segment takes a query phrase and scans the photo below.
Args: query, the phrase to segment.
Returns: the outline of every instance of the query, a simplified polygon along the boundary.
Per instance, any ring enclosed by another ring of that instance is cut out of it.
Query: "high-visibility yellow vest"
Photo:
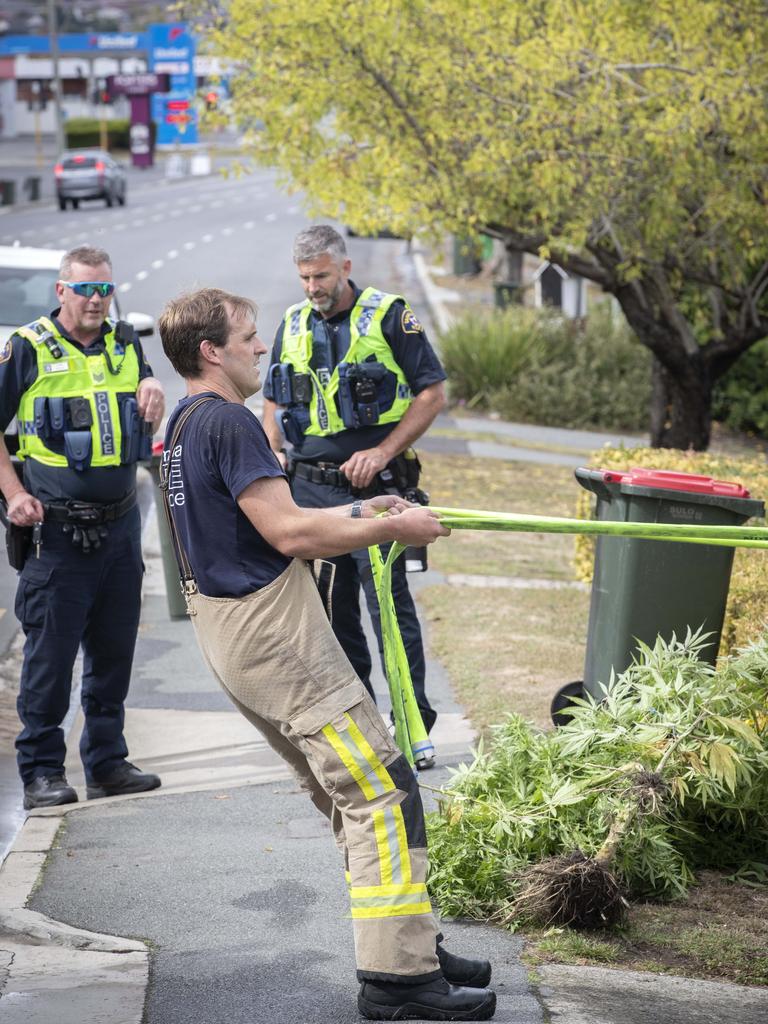
[[[404,301],[401,296],[384,293],[373,288],[367,288],[359,295],[350,314],[350,344],[342,362],[362,363],[372,355],[377,362],[382,363],[395,378],[394,397],[386,408],[381,407],[376,425],[399,422],[414,399],[407,380],[382,332],[381,324],[392,304],[398,300]],[[295,373],[310,374],[313,387],[313,394],[309,409],[310,424],[304,434],[319,436],[333,435],[347,429],[342,420],[335,401],[339,386],[338,368],[334,368],[328,382],[323,384],[310,364],[313,352],[313,335],[309,321],[312,305],[306,300],[289,308],[285,314],[282,338],[281,362],[292,364]]]
[[[138,352],[134,344],[123,345],[116,340],[114,321],[108,320],[110,328],[104,339],[106,352],[88,356],[64,337],[48,317],[41,318],[17,329],[15,333],[31,342],[36,352],[38,376],[32,386],[23,394],[17,414],[19,438],[18,456],[22,459],[30,457],[48,466],[63,467],[69,465],[65,455],[48,447],[38,435],[35,423],[35,399],[64,399],[81,398],[87,400],[91,414],[91,450],[89,465],[93,467],[117,466],[121,464],[123,442],[118,395],[135,397],[140,371]],[[60,357],[51,351],[51,347],[58,348]]]

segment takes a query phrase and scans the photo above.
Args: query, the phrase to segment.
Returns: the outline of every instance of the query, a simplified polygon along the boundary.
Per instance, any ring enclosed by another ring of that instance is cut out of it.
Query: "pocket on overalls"
[[[398,752],[378,710],[360,681],[348,684],[288,719],[292,731],[299,736],[316,774],[328,792],[339,792],[353,785],[359,787],[368,800],[396,788],[385,766],[397,758]]]

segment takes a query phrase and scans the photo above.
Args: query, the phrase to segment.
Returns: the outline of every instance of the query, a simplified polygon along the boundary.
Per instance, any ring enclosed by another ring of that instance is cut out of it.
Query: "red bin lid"
[[[648,469],[636,467],[624,473],[608,470],[600,470],[606,483],[617,483],[635,486],[648,487],[739,498],[749,498],[750,492],[739,483],[718,480],[705,476],[680,472]]]

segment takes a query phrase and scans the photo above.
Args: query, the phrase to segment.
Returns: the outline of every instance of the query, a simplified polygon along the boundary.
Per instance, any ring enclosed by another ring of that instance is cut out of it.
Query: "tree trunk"
[[[709,367],[703,359],[689,360],[682,372],[674,373],[654,357],[652,367],[652,386],[650,428],[652,447],[691,449],[699,451],[706,450],[710,442],[712,388]]]

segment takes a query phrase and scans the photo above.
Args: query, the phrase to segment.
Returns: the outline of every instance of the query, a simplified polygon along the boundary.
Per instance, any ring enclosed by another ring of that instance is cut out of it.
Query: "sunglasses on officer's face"
[[[60,280],[58,283],[71,289],[77,295],[83,297],[90,298],[97,293],[102,297],[107,297],[112,295],[115,290],[115,284],[112,282],[69,282]]]

